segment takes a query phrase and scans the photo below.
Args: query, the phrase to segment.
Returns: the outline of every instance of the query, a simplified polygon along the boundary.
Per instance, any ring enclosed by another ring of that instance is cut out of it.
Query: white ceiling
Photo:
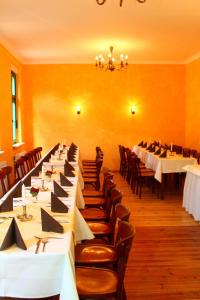
[[[114,46],[114,53],[116,57],[122,52],[128,54],[130,63],[183,63],[200,52],[200,0],[146,0],[146,3],[140,4],[135,0],[123,0],[123,7],[119,7],[119,0],[107,0],[103,6],[97,5],[96,0],[0,0],[0,41],[18,57],[25,63],[93,63],[95,56],[101,52],[107,56],[109,46]]]

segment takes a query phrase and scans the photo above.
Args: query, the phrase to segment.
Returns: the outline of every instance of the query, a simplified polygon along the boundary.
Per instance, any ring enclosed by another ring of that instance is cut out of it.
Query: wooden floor
[[[175,190],[166,192],[164,201],[159,199],[147,189],[144,190],[143,195],[141,199],[134,195],[124,179],[119,174],[115,174],[115,179],[117,186],[123,193],[123,203],[129,207],[131,211],[131,216],[130,220],[134,225],[136,229],[136,235],[129,259],[126,274],[125,283],[128,300],[191,300],[200,299],[200,225],[188,214],[185,211],[182,207],[182,192]]]

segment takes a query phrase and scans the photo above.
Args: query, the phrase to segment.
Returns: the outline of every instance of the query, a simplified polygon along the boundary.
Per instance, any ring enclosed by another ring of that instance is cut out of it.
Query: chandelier
[[[96,0],[96,1],[98,5],[102,5],[107,1],[105,0]],[[142,3],[146,2],[146,0],[136,0],[137,2]],[[120,6],[122,6],[123,2],[123,0],[120,0]]]
[[[123,70],[127,68],[128,64],[128,55],[124,54],[121,54],[120,57],[120,63],[117,65],[115,65],[115,59],[113,56],[113,51],[114,47],[112,46],[110,46],[110,51],[108,55],[108,61],[106,64],[104,57],[100,54],[96,56],[96,68],[102,69],[106,71],[108,70],[110,71],[119,70]]]

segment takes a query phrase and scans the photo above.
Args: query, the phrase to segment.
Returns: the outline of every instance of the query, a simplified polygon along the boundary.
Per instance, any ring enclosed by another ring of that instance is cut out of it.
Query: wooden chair
[[[124,278],[128,259],[130,251],[135,234],[134,228],[130,224],[126,222],[121,222],[120,227],[120,231],[122,231],[121,238],[123,241],[120,245],[119,253],[119,257],[117,263],[116,270],[104,269],[100,268],[84,267],[76,267],[76,281],[78,293],[80,299],[107,299],[110,297],[115,297],[116,300],[126,300],[126,295],[124,285]]]
[[[107,176],[104,180],[104,186],[103,195],[102,197],[96,196],[98,197],[84,197],[84,200],[86,208],[91,207],[98,207],[103,209],[105,208],[107,199],[111,196],[111,192],[114,187],[115,189],[115,185],[116,186],[112,179],[111,179],[108,177]]]
[[[154,177],[155,173],[151,170],[146,168],[141,168],[140,161],[140,159],[139,158],[135,158],[134,161],[135,183],[135,185],[133,190],[134,192],[136,187],[136,195],[139,195],[140,200],[142,195],[142,190],[144,183],[151,182],[152,191],[154,191],[155,185],[154,187],[155,182],[155,178]]]
[[[104,178],[103,180],[102,191],[90,190],[84,189],[83,192],[83,197],[93,197],[91,198],[96,197],[94,198],[99,197],[104,197],[105,195],[105,180],[108,179],[113,179],[114,175],[110,171],[103,173]]]
[[[17,182],[24,177],[26,173],[25,166],[25,161],[23,157],[21,157],[15,161],[14,166],[15,182]]]
[[[99,190],[100,188],[100,174],[101,168],[103,161],[101,160],[99,160],[97,166],[96,172],[95,173],[91,173],[84,176],[83,174],[83,176],[84,184],[88,185],[92,186],[91,185],[96,189],[94,190]]]
[[[122,207],[117,205],[121,203],[117,201],[113,205],[111,215],[109,220],[107,221],[99,221],[87,222],[88,225],[95,236],[95,239],[86,241],[87,244],[103,244],[107,243],[112,244],[114,243],[114,238],[116,226],[116,221],[117,219],[125,221],[128,221],[129,217],[129,211],[128,213],[126,209],[122,209],[120,208]]]
[[[106,266],[110,265],[114,267],[119,257],[121,245],[126,237],[120,227],[121,221],[119,221],[118,228],[114,245],[112,244],[77,244],[75,248],[75,261],[76,265],[99,266]],[[117,219],[124,220],[128,221],[130,214],[130,210],[121,204],[117,204],[115,209],[114,217],[112,223],[113,229],[115,228]],[[114,233],[113,235],[113,241],[114,239]]]
[[[5,192],[8,192],[10,190],[11,186],[11,179],[10,179],[12,172],[12,167],[10,166],[4,166],[6,167],[2,167],[1,170],[2,172],[3,170],[4,176],[4,182],[5,188]]]
[[[97,146],[96,149],[96,156],[95,160],[82,160],[83,169],[85,166],[95,166],[98,158],[104,159],[103,158],[104,155],[103,152],[99,146]]]
[[[122,197],[122,193],[118,190],[115,188],[114,187],[111,191],[111,193],[107,198],[105,202],[105,207],[101,208],[91,207],[93,208],[86,208],[80,211],[83,217],[86,221],[107,221],[110,219],[110,215],[113,207],[115,205],[119,202],[121,202]]]
[[[41,159],[42,155],[41,156],[42,151],[42,147],[38,147],[34,149],[35,151],[36,156],[36,160],[39,161]]]
[[[6,192],[5,181],[4,183],[5,178],[5,174],[1,169],[0,172],[0,197],[2,197]]]

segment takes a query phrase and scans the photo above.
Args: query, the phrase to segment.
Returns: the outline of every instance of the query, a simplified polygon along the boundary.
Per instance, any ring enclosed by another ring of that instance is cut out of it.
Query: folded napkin
[[[65,165],[63,165],[67,168],[66,169],[73,171],[75,170],[73,166],[66,160],[65,161]]]
[[[141,147],[146,148],[147,146],[147,142],[143,143],[143,146]]]
[[[160,155],[161,153],[161,148],[160,148],[156,151],[155,151],[154,155]]]
[[[42,168],[42,163],[41,163],[33,169],[30,174],[32,176],[39,176],[39,174]]]
[[[14,218],[13,218],[11,222],[9,227],[2,244],[0,248],[1,251],[6,249],[10,247],[11,246],[16,243],[17,246],[22,249],[27,250],[27,248],[23,239],[21,235],[20,231],[16,222]]]
[[[30,174],[23,180],[23,184],[27,187],[31,186],[31,174]]]
[[[64,231],[63,226],[56,220],[43,209],[41,207],[41,216],[42,230],[48,232],[52,231],[50,232],[63,233]]]
[[[79,148],[78,147],[77,145],[72,142],[70,146],[71,147],[75,149]]]
[[[75,162],[76,161],[75,156],[68,153],[67,157],[68,159],[68,161]]]
[[[54,194],[59,197],[67,197],[69,196],[67,192],[55,181],[53,181],[53,186]]]
[[[142,147],[143,145],[143,141],[142,141],[137,145],[140,146]]]
[[[72,182],[67,179],[61,172],[60,175],[60,182],[61,186],[73,186]]]
[[[54,193],[51,192],[51,211],[54,212],[67,213],[68,211],[68,207],[59,199],[57,197]]]
[[[167,156],[167,150],[162,151],[164,152],[158,157],[162,158],[166,158]]]
[[[153,144],[152,143],[145,149],[147,150],[151,150]]]
[[[13,197],[11,193],[10,196],[9,194],[5,200],[4,200],[0,206],[0,212],[4,212],[13,211]]]
[[[64,175],[68,177],[75,177],[75,175],[72,170],[68,169],[66,165],[64,165]]]
[[[148,151],[151,152],[155,152],[155,145],[152,145],[150,150]]]
[[[10,194],[10,196],[11,194],[13,198],[21,197],[22,195],[22,182],[20,182],[22,181],[18,182],[13,190]]]

